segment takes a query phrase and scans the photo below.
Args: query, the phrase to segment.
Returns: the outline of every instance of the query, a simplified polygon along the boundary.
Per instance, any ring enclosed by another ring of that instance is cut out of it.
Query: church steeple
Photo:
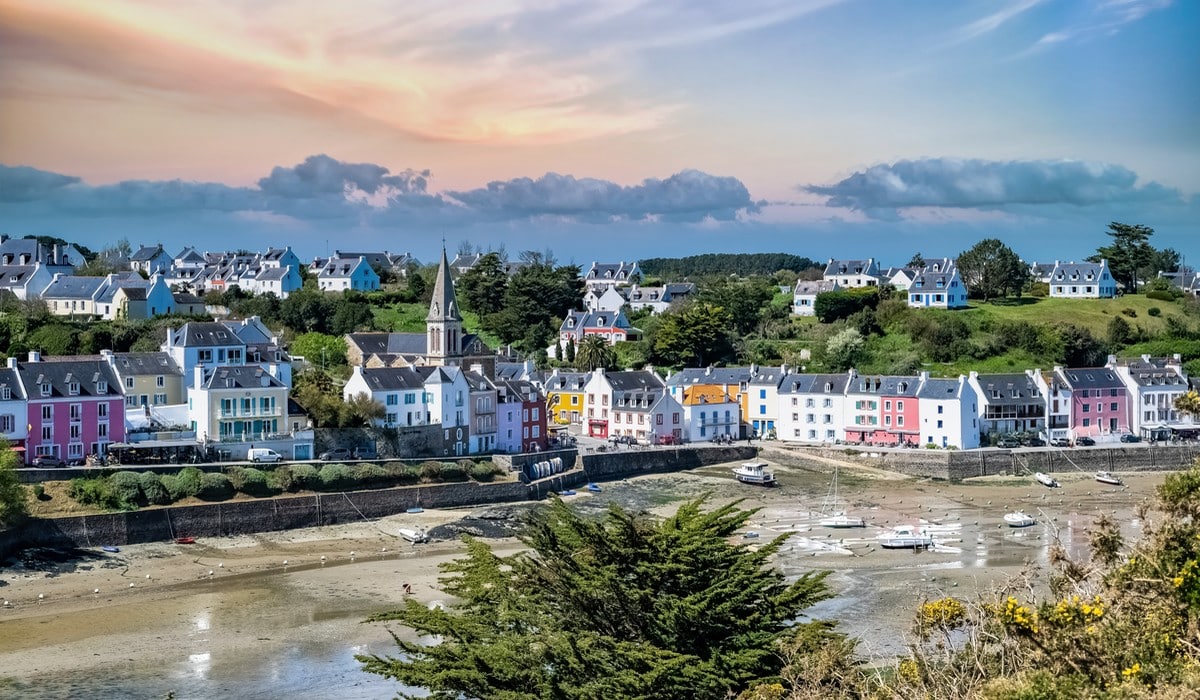
[[[462,334],[462,321],[458,308],[450,267],[445,248],[443,248],[427,319],[427,357],[441,359],[444,365],[447,358],[455,358],[461,356]]]

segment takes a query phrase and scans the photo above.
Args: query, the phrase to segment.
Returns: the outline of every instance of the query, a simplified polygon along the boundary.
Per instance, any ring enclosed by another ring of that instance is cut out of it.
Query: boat
[[[559,492],[559,496],[572,496],[577,495],[575,491],[571,489],[566,489]]]
[[[933,546],[933,539],[930,535],[923,533],[916,527],[906,525],[894,526],[890,531],[877,536],[877,541],[882,548],[889,549],[927,549]]]
[[[759,533],[755,531],[748,531],[743,534],[743,539],[755,539],[759,538]]]
[[[860,528],[865,527],[865,521],[862,517],[848,515],[843,511],[835,510],[828,516],[818,522],[823,527],[837,529]],[[822,512],[836,508],[838,504],[838,470],[835,465],[832,483],[825,502],[822,507]]]
[[[1037,522],[1033,517],[1021,511],[1016,511],[1005,514],[1003,517],[1005,523],[1012,528],[1019,528],[1028,527],[1033,525]]]
[[[102,551],[110,553],[120,553],[120,548],[116,546],[102,546]]]
[[[1034,478],[1043,485],[1050,488],[1057,488],[1060,486],[1056,479],[1049,475],[1041,472],[1034,473]]]
[[[772,472],[767,470],[767,463],[760,461],[752,461],[743,464],[737,467],[732,470],[737,480],[743,483],[758,485],[769,486],[775,484],[775,478]]]
[[[412,514],[416,514],[423,513],[424,509],[419,506],[416,506],[406,509],[406,513]]]
[[[1117,476],[1107,471],[1099,471],[1095,473],[1094,477],[1096,481],[1101,483],[1118,486],[1123,485],[1123,481]]]
[[[586,486],[586,491],[594,493],[598,493],[602,491],[602,488],[598,484],[594,483],[588,483]]]
[[[196,542],[195,538],[190,536],[176,537],[174,541],[177,544],[195,544]]]
[[[412,543],[423,543],[428,541],[428,537],[424,530],[421,530],[409,528],[399,528],[398,532],[402,538]]]

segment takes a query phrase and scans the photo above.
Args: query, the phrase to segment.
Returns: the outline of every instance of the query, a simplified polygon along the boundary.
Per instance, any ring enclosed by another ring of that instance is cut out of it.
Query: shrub
[[[394,478],[391,472],[387,469],[381,466],[374,464],[360,464],[353,468],[352,473],[352,479],[359,488],[381,488],[391,486]]]
[[[143,497],[146,503],[152,505],[163,505],[171,502],[171,497],[163,482],[162,478],[156,473],[147,471],[140,474],[139,479],[141,489]]]
[[[231,485],[238,491],[256,497],[264,497],[273,495],[276,491],[268,481],[267,474],[258,468],[238,468],[238,480],[234,479],[232,474],[230,474]]]
[[[441,472],[440,476],[443,481],[460,481],[467,479],[467,471],[460,464],[452,463],[444,463],[441,468]]]
[[[475,464],[469,469],[468,473],[472,479],[481,482],[489,482],[495,479],[496,473],[491,463],[483,463],[479,464]]]
[[[141,479],[138,473],[130,471],[119,471],[109,476],[109,502],[111,507],[126,509],[135,509],[140,505],[144,504],[141,488]]]
[[[401,484],[414,484],[420,481],[422,474],[421,468],[415,465],[405,465],[396,476],[397,482]]]
[[[320,489],[330,491],[338,491],[348,489],[354,487],[354,478],[352,472],[346,465],[340,464],[327,464],[320,469],[318,480]]]
[[[201,483],[198,491],[196,495],[200,498],[206,500],[224,500],[230,498],[235,494],[235,490],[227,475],[220,473],[202,473]]]
[[[1137,314],[1136,310],[1130,307],[1126,307],[1121,310],[1121,314],[1132,318],[1136,318]]]
[[[1162,290],[1154,290],[1145,293],[1145,296],[1149,299],[1164,301],[1174,301],[1176,297],[1170,291]]]
[[[177,488],[180,495],[171,494],[174,500],[178,500],[182,498],[199,495],[201,489],[204,472],[195,467],[188,466],[179,471],[176,476],[177,484]],[[164,482],[164,486],[168,485]]]
[[[270,486],[278,491],[285,492],[290,492],[294,490],[296,486],[292,471],[289,466],[278,466],[268,474],[268,482]]]
[[[41,501],[47,500],[50,498],[46,496],[43,484],[39,483],[33,486],[32,491],[35,498]]]
[[[94,505],[104,507],[108,501],[108,480],[102,477],[81,477],[70,480],[67,493],[69,497],[84,505]]]
[[[443,465],[439,462],[433,461],[428,461],[421,464],[420,469],[420,474],[421,478],[435,481],[440,479]]]
[[[1148,315],[1153,317],[1157,317],[1161,315],[1161,309],[1158,307],[1150,307],[1147,311]]]
[[[308,464],[294,464],[289,466],[292,483],[290,490],[294,491],[299,490],[317,490],[320,486],[319,472],[315,466]]]

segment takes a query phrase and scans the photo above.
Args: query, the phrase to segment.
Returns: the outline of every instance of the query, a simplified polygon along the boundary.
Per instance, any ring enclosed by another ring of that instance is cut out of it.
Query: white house
[[[246,344],[232,330],[218,322],[188,322],[178,329],[168,329],[166,340],[159,349],[169,354],[185,377],[191,377],[196,366],[202,364],[209,367],[216,365],[242,365],[246,363]]]
[[[415,369],[425,377],[426,391],[429,395],[429,410],[432,423],[441,424],[445,443],[456,457],[469,454],[470,409],[468,405],[470,387],[462,369],[456,366],[417,367]]]
[[[318,286],[322,291],[343,291],[347,290],[364,291],[378,290],[380,286],[380,280],[378,275],[362,257],[352,259],[333,257],[326,262],[317,274]]]
[[[683,387],[681,407],[683,414],[683,437],[689,442],[707,442],[719,437],[734,439],[739,437],[741,421],[741,406],[737,399],[724,390],[716,387],[705,386]]]
[[[158,273],[166,273],[172,266],[173,258],[165,252],[161,243],[153,246],[142,246],[130,256],[130,269],[141,272],[148,276]]]
[[[24,265],[12,264],[0,266],[0,290],[6,290],[12,293],[18,300],[27,300],[39,297],[52,281],[54,274],[45,266],[38,262],[32,264]]]
[[[1105,259],[1098,263],[1062,263],[1057,260],[1049,281],[1050,297],[1069,298],[1112,298],[1116,296],[1117,288],[1116,283],[1109,270]]]
[[[811,444],[831,444],[845,440],[845,394],[852,374],[813,374],[789,373],[782,378],[779,388],[779,417],[775,429],[779,440]]]
[[[749,425],[753,435],[767,437],[776,437],[780,406],[779,397],[779,388],[789,372],[788,366],[771,367],[752,365],[750,376],[746,384],[746,391],[740,393],[745,397],[745,410],[747,414],[743,418]]]
[[[285,299],[293,292],[303,287],[298,265],[270,266],[265,264],[249,284],[249,290],[257,294],[263,294],[270,293],[281,299]]]
[[[966,285],[959,274],[954,259],[943,258],[927,262],[926,266],[916,273],[907,291],[908,306],[915,308],[936,308],[949,309],[964,308],[968,305]]]
[[[682,283],[668,283],[661,286],[651,287],[644,287],[635,283],[625,292],[630,308],[635,311],[647,308],[656,314],[665,312],[674,304],[687,298],[696,292],[696,285],[687,281]]]
[[[883,284],[889,284],[897,290],[906,291],[910,288],[913,281],[918,271],[912,268],[894,267],[888,268],[882,272],[880,278]]]
[[[23,451],[28,434],[27,402],[17,369],[17,359],[9,357],[7,367],[0,368],[0,437],[8,441],[11,446]]]
[[[921,426],[921,444],[962,449],[973,449],[979,447],[978,408],[978,399],[971,384],[966,376],[961,375],[956,379],[929,378],[927,372],[922,372],[922,381],[917,393],[919,418]]]
[[[628,302],[623,289],[613,286],[588,288],[584,295],[584,307],[589,311],[615,313],[621,310]]]
[[[601,289],[612,286],[627,286],[640,282],[642,273],[636,261],[627,263],[623,261],[618,263],[600,263],[594,262],[584,275],[585,286],[589,289]]]
[[[1187,375],[1181,364],[1181,355],[1176,354],[1170,358],[1156,358],[1146,355],[1134,360],[1118,362],[1115,357],[1110,357],[1107,367],[1116,371],[1117,375],[1126,383],[1130,393],[1132,412],[1131,432],[1148,439],[1168,439],[1179,430],[1192,430],[1198,427],[1192,417],[1177,411],[1174,406],[1175,400],[1187,392],[1189,387]]]
[[[429,425],[433,420],[430,408],[431,395],[425,390],[425,376],[410,367],[365,368],[356,365],[343,389],[343,400],[347,401],[356,396],[365,395],[385,407],[385,415],[374,423],[380,427],[395,428]]]
[[[861,260],[837,260],[830,258],[824,271],[823,280],[835,282],[841,287],[848,288],[875,286],[879,284],[880,271],[878,263],[872,258]]]
[[[283,268],[291,266],[299,270],[302,264],[299,258],[292,250],[289,245],[283,248],[270,248],[260,256],[260,265],[264,268]]]
[[[661,396],[667,393],[665,383],[653,371],[639,370],[608,372],[601,367],[591,373],[584,387],[585,416],[584,421],[586,434],[593,437],[607,438],[611,435],[626,435],[638,438],[646,438],[646,418]],[[682,438],[682,422],[674,427],[678,427]],[[674,406],[679,407],[678,401],[673,401]]]
[[[821,280],[819,281],[798,281],[793,290],[793,315],[810,317],[815,315],[815,299],[820,294],[838,290],[839,286],[836,281]]]

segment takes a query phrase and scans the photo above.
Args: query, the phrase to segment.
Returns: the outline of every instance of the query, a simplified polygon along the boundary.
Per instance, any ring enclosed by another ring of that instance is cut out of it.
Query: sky
[[[449,3],[438,0],[211,0],[200,4],[154,0],[0,0],[0,231],[15,236],[49,233],[99,250],[117,241],[216,250],[290,245],[303,259],[342,250],[406,252],[430,262],[441,247],[551,251],[563,262],[615,261],[714,252],[786,252],[817,259],[874,257],[885,265],[902,265],[917,251],[928,257],[954,256],[985,238],[1000,238],[1028,261],[1081,260],[1105,242],[1109,222],[1140,223],[1156,229],[1153,245],[1176,248],[1192,265],[1200,261],[1200,3],[1189,0],[739,0],[507,0]]]

